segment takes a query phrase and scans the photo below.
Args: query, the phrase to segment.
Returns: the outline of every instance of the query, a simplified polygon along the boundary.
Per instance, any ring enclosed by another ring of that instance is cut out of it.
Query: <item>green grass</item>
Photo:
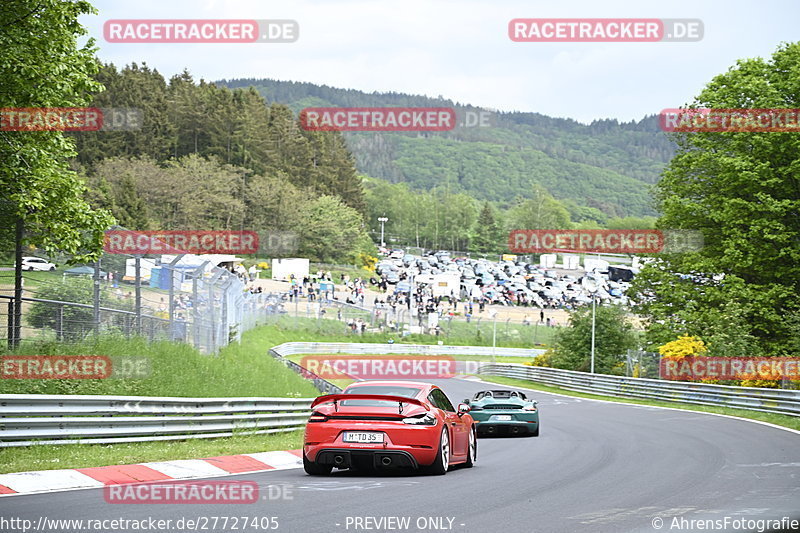
[[[191,346],[165,341],[149,343],[142,338],[127,339],[123,337],[105,336],[78,343],[38,342],[26,343],[12,353],[22,355],[77,355],[144,356],[150,359],[151,375],[144,379],[53,380],[7,379],[0,380],[0,394],[89,394],[193,397],[276,396],[315,397],[319,393],[311,384],[268,355],[268,350],[273,344],[257,329],[244,334],[241,344],[235,344],[222,349],[219,355],[203,355]]]
[[[676,402],[672,402],[656,400],[647,400],[635,398],[622,398],[579,392],[520,379],[480,375],[481,380],[489,382],[518,387],[523,387],[544,392],[551,392],[576,397],[651,406],[667,407],[692,411],[727,415],[761,421],[793,429],[800,430],[800,417],[779,414],[767,413],[727,407],[699,405]]]
[[[349,275],[351,280],[356,278],[367,279],[371,277],[379,277],[373,272],[355,265],[343,265],[340,267],[334,267],[326,264],[318,263],[310,263],[309,271],[315,273],[320,269],[324,272],[331,271],[333,281],[337,284],[341,284],[341,275],[345,274]]]
[[[204,458],[222,455],[230,455],[280,450],[299,449],[302,445],[302,431],[262,435],[236,436],[228,438],[198,439],[182,441],[128,443],[104,445],[94,444],[42,445],[19,448],[0,448],[0,473],[6,473],[39,470],[65,469],[113,465],[119,465],[192,458]]]
[[[203,355],[190,346],[166,341],[149,343],[145,339],[104,336],[77,343],[51,342],[25,342],[17,351],[9,352],[0,350],[0,354],[43,355],[132,355],[150,357],[152,373],[147,379],[62,380],[0,380],[0,393],[39,394],[89,394],[196,397],[275,396],[316,397],[319,393],[313,386],[269,356],[267,352],[273,346],[289,341],[367,342],[386,343],[391,337],[395,342],[433,344],[442,339],[447,344],[469,345],[475,342],[474,335],[444,338],[431,335],[416,335],[404,337],[386,334],[353,335],[342,322],[327,319],[318,321],[313,319],[281,317],[270,324],[245,332],[241,343],[226,347],[217,356]],[[0,473],[36,470],[84,467],[203,457],[299,448],[303,440],[300,432],[285,434],[177,441],[95,445],[90,444],[37,446],[0,449]],[[498,346],[505,345],[504,339],[498,335]],[[340,386],[347,385],[347,380],[340,380]]]
[[[492,346],[492,322],[484,320],[479,327],[477,321],[469,323],[454,320],[449,326],[445,320],[440,322],[445,329],[445,333],[439,336],[423,334],[416,334],[403,336],[397,332],[393,332],[354,334],[350,332],[344,322],[336,320],[336,311],[329,311],[329,318],[318,320],[311,318],[283,316],[273,321],[268,327],[276,328],[272,330],[263,329],[265,337],[276,341],[273,345],[283,342],[296,341],[322,342],[385,343],[390,339],[397,343],[418,344],[435,344],[440,341],[447,345],[476,346]],[[544,348],[538,344],[551,342],[559,328],[554,328],[514,325],[509,325],[507,334],[505,324],[498,323],[496,347],[533,348]]]

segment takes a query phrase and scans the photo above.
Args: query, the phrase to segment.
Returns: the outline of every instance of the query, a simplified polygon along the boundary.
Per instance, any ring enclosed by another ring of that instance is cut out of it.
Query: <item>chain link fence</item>
[[[247,277],[233,272],[235,257],[228,261],[218,261],[211,257],[186,255],[137,257],[105,253],[97,263],[55,271],[25,271],[21,321],[18,325],[14,319],[13,269],[0,270],[0,335],[9,346],[32,341],[79,341],[92,334],[115,333],[127,336],[138,335],[151,340],[171,340],[189,343],[204,353],[214,353],[231,342],[239,340],[243,332],[265,321],[270,315],[278,312],[279,296],[256,292],[247,288]]]

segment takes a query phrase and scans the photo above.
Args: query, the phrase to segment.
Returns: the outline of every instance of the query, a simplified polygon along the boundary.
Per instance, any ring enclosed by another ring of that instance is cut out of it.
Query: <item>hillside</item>
[[[453,190],[462,191],[478,199],[508,204],[519,196],[529,196],[533,183],[539,183],[558,199],[571,199],[578,205],[596,208],[611,216],[638,216],[655,214],[651,206],[650,186],[658,181],[661,170],[674,153],[674,145],[659,129],[656,115],[647,117],[638,122],[620,123],[615,120],[603,120],[584,125],[570,119],[554,118],[535,113],[503,112],[494,115],[492,127],[456,130],[442,133],[345,133],[347,145],[354,154],[358,170],[370,176],[382,178],[395,183],[404,182],[414,189],[428,190],[438,185],[447,185]],[[453,106],[463,109],[477,109],[447,99],[394,93],[370,93],[305,83],[260,79],[220,80],[217,85],[233,88],[254,87],[269,102],[286,104],[296,113],[309,106],[343,106],[358,107],[381,106]]]

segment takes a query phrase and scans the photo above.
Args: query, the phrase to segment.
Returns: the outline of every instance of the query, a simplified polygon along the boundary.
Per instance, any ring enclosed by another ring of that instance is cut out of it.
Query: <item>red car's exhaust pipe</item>
[[[334,462],[336,465],[340,465],[344,463],[344,457],[340,455],[336,455],[334,458]]]
[[[384,456],[381,461],[381,463],[385,466],[389,466],[392,462],[392,461],[391,457],[385,456]]]

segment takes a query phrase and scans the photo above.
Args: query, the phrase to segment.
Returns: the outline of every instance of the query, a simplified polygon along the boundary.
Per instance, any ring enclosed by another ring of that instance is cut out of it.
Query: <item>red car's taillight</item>
[[[308,421],[309,423],[324,422],[328,420],[328,417],[319,413],[315,412],[313,413],[312,413]]]
[[[402,422],[406,424],[417,425],[437,425],[437,420],[432,413],[426,411],[426,413],[412,417],[403,418]]]

